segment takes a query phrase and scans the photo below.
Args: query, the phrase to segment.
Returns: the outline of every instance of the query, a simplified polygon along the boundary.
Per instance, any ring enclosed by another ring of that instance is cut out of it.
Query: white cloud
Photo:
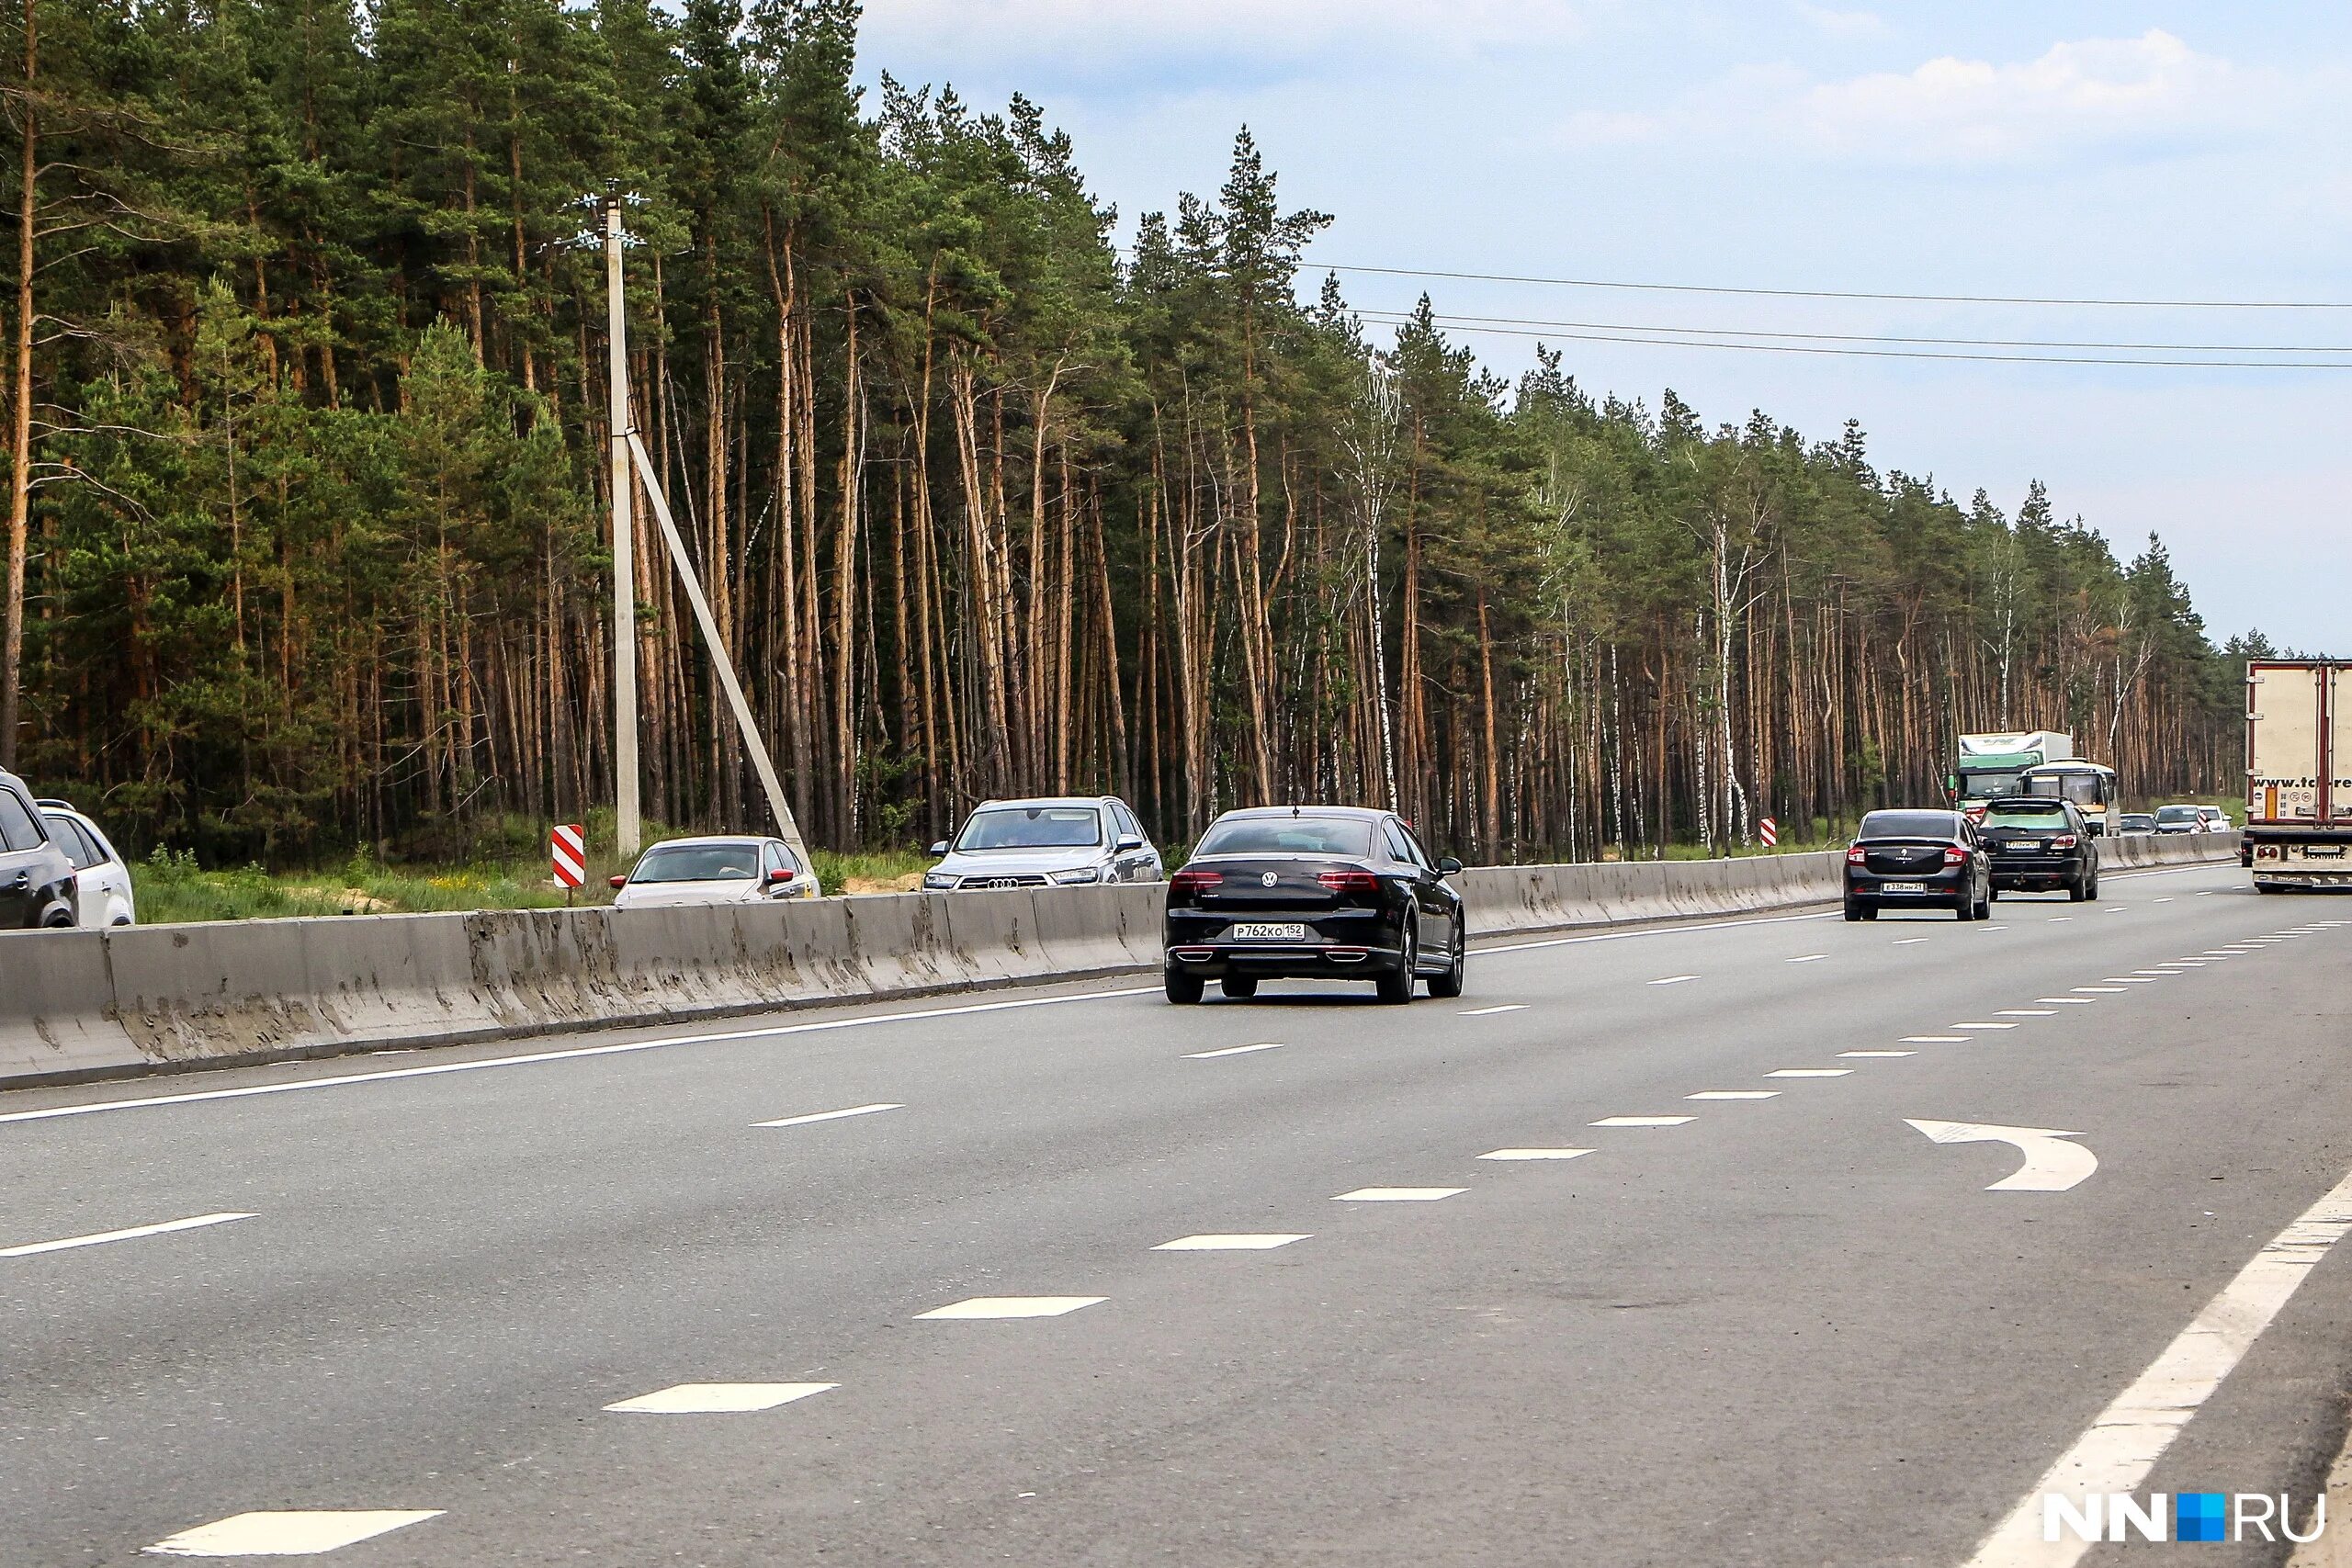
[[[1876,14],[1866,11],[1840,11],[1799,1],[1794,7],[1799,16],[1826,36],[1842,39],[1869,39],[1883,36],[1887,30],[1885,22]]]
[[[885,61],[908,50],[933,58],[1015,56],[1033,62],[1045,51],[1065,66],[1088,69],[1166,65],[1180,60],[1275,59],[1291,65],[1326,56],[1348,56],[1408,48],[1453,52],[1552,45],[1583,34],[1579,7],[1566,0],[870,0],[865,9],[865,48]]]

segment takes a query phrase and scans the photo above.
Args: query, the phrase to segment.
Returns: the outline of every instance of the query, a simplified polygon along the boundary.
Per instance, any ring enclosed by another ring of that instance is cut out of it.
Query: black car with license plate
[[[1182,869],[1170,878],[1164,928],[1166,995],[1172,1003],[1197,1002],[1213,978],[1228,998],[1249,998],[1268,978],[1373,979],[1384,1002],[1409,1002],[1416,980],[1425,980],[1432,997],[1458,997],[1464,987],[1467,923],[1461,895],[1444,880],[1461,869],[1457,860],[1430,858],[1408,823],[1392,812],[1366,808],[1300,806],[1229,811],[1213,823]]]
[[[0,930],[71,928],[77,923],[76,874],[71,860],[48,829],[32,795],[15,775],[0,771]]]
[[[1991,878],[1988,858],[1966,812],[1940,809],[1882,809],[1866,814],[1847,853],[1844,881],[1844,915],[1848,920],[1874,919],[1882,908],[1951,908],[1962,920],[1982,920],[1990,917]]]
[[[1997,797],[1988,802],[1978,830],[1991,863],[1992,887],[1996,897],[2003,891],[2065,891],[2072,902],[2098,898],[2098,857],[2095,840],[2085,819],[2072,800],[2039,795]]]

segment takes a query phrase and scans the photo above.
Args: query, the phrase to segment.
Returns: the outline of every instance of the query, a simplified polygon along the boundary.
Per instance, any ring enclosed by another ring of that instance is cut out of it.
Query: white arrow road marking
[[[157,1224],[0,1249],[0,1258],[24,1257],[206,1227],[257,1216],[248,1213],[219,1213]]]
[[[2096,1171],[2098,1163],[2093,1153],[2079,1145],[2064,1141],[2082,1135],[2072,1132],[1962,1122],[1906,1119],[1907,1123],[1939,1145],[1999,1141],[2013,1145],[2025,1156],[2025,1162],[2016,1172],[1984,1189],[1993,1191],[2063,1191],[2074,1188]]]
[[[2013,1511],[1984,1540],[1965,1568],[2072,1568],[2089,1548],[2086,1542],[2041,1540],[2044,1495],[2135,1492],[2182,1427],[2194,1416],[2329,1250],[2352,1228],[2352,1174],[2346,1177],[2265,1246],[2136,1380],[2100,1414],[2083,1435],[2028,1489]]]

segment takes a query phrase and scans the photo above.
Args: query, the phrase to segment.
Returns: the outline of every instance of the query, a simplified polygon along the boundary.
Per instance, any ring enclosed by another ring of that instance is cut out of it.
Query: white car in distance
[[[1049,797],[983,802],[972,811],[954,840],[933,844],[931,853],[944,857],[923,878],[923,888],[934,891],[1157,882],[1163,879],[1162,861],[1130,808],[1117,796]]]
[[[801,865],[783,840],[729,834],[663,840],[646,850],[630,874],[611,878],[615,908],[637,908],[699,904],[759,902],[819,897],[821,888],[814,869]]]
[[[136,920],[135,894],[128,865],[96,822],[62,800],[48,799],[37,801],[52,840],[67,854],[75,873],[79,929],[89,930],[132,926]]]

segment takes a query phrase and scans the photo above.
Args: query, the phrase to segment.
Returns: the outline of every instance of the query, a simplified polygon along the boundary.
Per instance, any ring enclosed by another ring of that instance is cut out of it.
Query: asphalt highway
[[[1850,924],[1819,912],[1493,943],[1474,953],[1464,998],[1382,1008],[1362,988],[1271,984],[1258,1000],[1173,1008],[1136,980],[776,1015],[697,1031],[635,1031],[0,1096],[0,1565],[41,1568],[313,1548],[341,1564],[1070,1565],[2031,1564],[2075,1561],[1981,1543],[2217,1301],[2244,1344],[2206,1386],[2167,1383],[2179,1415],[2131,1490],[2312,1493],[2343,1437],[2352,1374],[2352,1244],[2308,1247],[2309,1275],[2254,1321],[2233,1282],[2352,1174],[2352,899],[2256,897],[2234,864],[2108,876],[2098,904],[2010,897],[1980,926],[1937,916]],[[2284,1548],[2199,1547],[2198,1562],[2276,1562]],[[2090,1549],[2087,1563],[2142,1561],[2130,1546]]]

